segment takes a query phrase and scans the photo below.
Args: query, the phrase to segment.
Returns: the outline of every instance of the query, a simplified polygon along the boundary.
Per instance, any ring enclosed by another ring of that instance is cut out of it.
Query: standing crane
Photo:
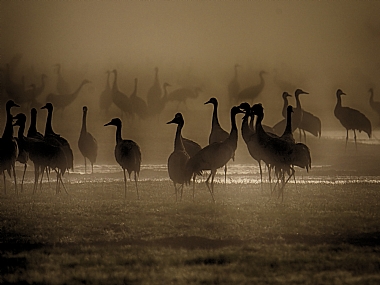
[[[346,143],[345,147],[347,147],[348,135],[348,130],[353,130],[354,135],[355,146],[357,150],[356,134],[355,130],[358,130],[359,132],[363,131],[367,134],[369,138],[371,138],[372,130],[371,122],[364,114],[357,110],[349,107],[342,107],[342,103],[341,96],[346,95],[340,88],[336,92],[337,102],[334,111],[335,116],[346,130]]]
[[[245,88],[238,93],[236,97],[238,102],[245,101],[249,101],[253,102],[261,93],[263,90],[265,85],[265,81],[263,75],[267,73],[263,70],[259,72],[260,82],[258,85],[253,85]]]
[[[100,109],[101,110],[107,113],[112,104],[112,93],[109,78],[110,80],[110,74],[112,73],[108,70],[105,72],[107,73],[107,77],[106,84],[105,88],[100,95],[99,101],[99,105]]]
[[[182,201],[183,188],[186,181],[185,176],[185,168],[188,161],[190,157],[186,151],[182,139],[181,132],[184,125],[184,121],[183,117],[181,113],[177,113],[173,119],[166,124],[177,124],[176,134],[174,141],[174,151],[170,155],[167,162],[168,168],[169,177],[173,182],[177,202],[177,196],[180,189],[181,192],[181,199]],[[177,189],[177,184],[181,185]],[[194,199],[194,192],[193,197]]]
[[[134,80],[134,89],[132,93],[129,98],[130,105],[131,105],[134,112],[140,119],[146,119],[149,113],[148,112],[148,108],[146,103],[142,98],[138,97],[137,92],[138,79],[136,77]]]
[[[86,172],[86,158],[90,161],[91,165],[91,173],[93,173],[93,165],[96,161],[97,156],[98,146],[96,139],[94,138],[92,134],[87,131],[87,113],[88,109],[87,106],[83,106],[82,126],[81,129],[80,135],[78,141],[78,147],[80,151],[84,158],[85,170],[85,174]]]
[[[13,117],[11,113],[11,107],[21,107],[12,100],[8,100],[6,104],[6,124],[3,133],[2,137],[0,139],[0,170],[3,174],[4,182],[4,191],[6,194],[6,185],[5,172],[6,170],[11,178],[11,171],[12,169],[15,187],[15,192],[18,193],[18,190],[16,180],[15,164],[18,154],[18,149],[17,144],[13,136]]]
[[[61,64],[55,64],[54,66],[56,69],[57,78],[56,89],[59,95],[66,95],[71,93],[72,92],[70,86],[70,85],[63,77],[61,73]]]
[[[75,91],[76,92],[61,95],[59,94],[55,94],[51,93],[47,95],[46,101],[50,102],[55,106],[57,110],[62,109],[62,113],[67,106],[68,106],[78,97],[79,93],[84,85],[90,83],[90,81],[86,79],[84,80],[83,80],[79,86]]]
[[[203,104],[213,104],[213,111],[212,120],[211,131],[209,137],[209,144],[211,144],[215,142],[219,142],[223,141],[228,138],[229,134],[228,132],[223,129],[220,125],[218,118],[218,100],[214,97],[213,97]],[[227,163],[224,168],[225,179],[225,183],[226,183],[227,165]]]
[[[132,140],[126,140],[122,139],[121,133],[122,127],[122,123],[119,118],[115,118],[110,121],[103,126],[109,126],[111,125],[116,126],[116,144],[114,154],[115,154],[115,158],[118,164],[122,167],[124,175],[124,179],[125,197],[126,198],[127,185],[126,184],[126,175],[125,170],[127,170],[130,179],[131,172],[134,172],[134,177],[136,190],[137,194],[137,198],[140,199],[138,189],[137,182],[137,178],[139,174],[141,165],[141,153],[140,148],[137,143]]]
[[[243,112],[237,106],[231,107],[231,130],[228,138],[221,142],[217,142],[208,145],[202,149],[196,154],[192,157],[189,160],[186,167],[186,181],[190,182],[191,177],[200,173],[204,170],[210,170],[211,172],[206,181],[206,185],[209,191],[214,202],[215,202],[214,195],[214,179],[217,169],[223,167],[234,155],[237,147],[238,133],[236,122],[236,115]],[[211,177],[211,187],[210,189],[209,182]],[[193,193],[195,186],[193,182]]]
[[[113,85],[111,90],[113,103],[121,110],[123,116],[124,113],[127,117],[133,118],[133,108],[131,104],[130,103],[129,97],[124,93],[119,90],[118,85],[118,74],[116,69],[115,68],[112,72],[114,73],[114,80]]]
[[[178,102],[177,108],[177,110],[182,102],[187,108],[186,100],[190,98],[192,99],[196,99],[199,95],[199,93],[203,90],[199,87],[192,88],[182,87],[184,88],[179,88],[169,93],[167,99],[168,102],[174,101]]]

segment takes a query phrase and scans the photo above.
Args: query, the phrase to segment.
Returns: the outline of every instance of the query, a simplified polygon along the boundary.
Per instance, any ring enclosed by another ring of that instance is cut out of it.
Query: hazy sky
[[[232,76],[233,65],[238,62],[242,65],[241,78],[251,77],[263,68],[269,72],[267,82],[273,81],[273,69],[279,69],[283,78],[304,83],[303,88],[315,93],[332,92],[338,87],[349,93],[360,93],[367,97],[369,87],[379,87],[380,67],[380,1],[53,1],[46,1],[1,1],[1,38],[1,67],[16,53],[23,53],[23,65],[51,69],[52,64],[59,62],[68,70],[78,68],[92,69],[92,73],[99,73],[104,79],[104,70],[121,66],[127,66],[135,71],[136,76],[152,77],[152,68],[159,65],[162,71],[194,69],[207,80],[214,80],[213,85],[223,90]],[[279,92],[267,88],[265,92]],[[347,103],[354,99],[347,97]]]

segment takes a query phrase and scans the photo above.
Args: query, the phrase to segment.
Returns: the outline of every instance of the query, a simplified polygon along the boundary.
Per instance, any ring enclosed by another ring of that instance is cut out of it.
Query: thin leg
[[[347,147],[348,137],[348,129],[346,129],[346,138],[345,151]]]
[[[195,176],[197,175],[193,174],[193,201],[194,203],[195,195]]]
[[[206,185],[211,195],[213,202],[215,203],[214,195],[213,194],[212,190],[211,190],[209,185],[207,181],[206,180]]]
[[[173,184],[175,191],[176,201],[176,203],[178,199],[177,198],[177,189],[176,184],[173,180]]]
[[[125,190],[125,200],[126,198],[126,193],[127,189],[126,182],[126,176],[125,169],[123,169],[124,179],[124,184],[125,188],[124,186]]]
[[[62,185],[67,195],[69,195],[69,194],[64,184],[62,179],[62,175],[60,171],[59,176],[59,178]]]
[[[227,168],[227,163],[224,168],[224,172],[225,176],[224,174],[225,178],[224,176],[225,180],[225,184],[226,184],[226,180]]]
[[[136,188],[137,194],[137,198],[139,201],[140,198],[138,189],[137,180],[137,175],[135,171],[134,174],[135,186]]]
[[[84,157],[84,161],[85,171],[85,175],[86,173],[86,157]]]
[[[23,184],[26,171],[27,167],[27,166],[26,162],[24,165],[24,169],[22,179],[21,188],[21,192],[23,192]]]
[[[91,161],[91,169],[92,169],[91,173],[93,174],[93,163]]]
[[[260,173],[261,186],[261,190],[263,190],[263,179],[262,174],[263,174],[261,165],[261,161],[258,161]]]
[[[306,143],[306,134],[305,130],[303,130],[304,139],[305,145]]]
[[[15,190],[16,194],[18,194],[18,190],[17,186],[16,177],[15,167],[16,166],[12,165],[13,175],[14,176]]]
[[[357,146],[356,133],[354,128],[354,137],[356,152],[357,150]]]

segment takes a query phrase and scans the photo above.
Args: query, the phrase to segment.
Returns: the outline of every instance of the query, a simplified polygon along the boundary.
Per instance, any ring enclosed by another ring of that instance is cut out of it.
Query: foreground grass
[[[79,283],[104,284],[223,284],[265,283],[272,284],[306,283],[323,284],[338,283],[361,284],[378,284],[380,280],[380,226],[379,187],[375,184],[342,184],[338,185],[310,184],[289,185],[286,190],[284,203],[270,195],[266,184],[262,191],[259,185],[217,185],[215,189],[216,203],[212,204],[210,196],[203,184],[197,185],[195,202],[191,197],[191,191],[186,189],[182,202],[176,203],[172,187],[169,182],[140,182],[141,200],[137,200],[132,183],[124,200],[123,183],[107,183],[69,184],[70,195],[63,194],[57,195],[47,189],[33,196],[28,189],[18,197],[12,193],[0,196],[0,222],[1,282],[20,283],[71,284]]]

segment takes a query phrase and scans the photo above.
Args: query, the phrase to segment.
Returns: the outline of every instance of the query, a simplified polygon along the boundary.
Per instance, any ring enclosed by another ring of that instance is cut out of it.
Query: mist
[[[227,95],[227,85],[233,76],[233,65],[240,64],[239,77],[241,88],[258,83],[260,70],[266,70],[265,88],[256,101],[263,103],[266,113],[265,122],[271,126],[281,118],[280,113],[282,106],[281,95],[283,91],[274,82],[275,74],[311,94],[302,98],[302,107],[320,117],[322,121],[322,128],[332,130],[342,128],[332,114],[336,100],[335,92],[339,87],[347,93],[342,104],[354,107],[367,114],[375,127],[377,118],[368,104],[370,86],[375,89],[375,99],[379,100],[380,56],[380,3],[376,1],[206,1],[6,1],[1,1],[1,50],[0,65],[3,69],[16,53],[23,56],[12,74],[15,82],[25,76],[26,85],[33,83],[44,72],[48,77],[44,94],[38,99],[42,104],[46,95],[55,91],[56,78],[52,67],[59,62],[62,66],[62,73],[74,90],[84,78],[92,80],[77,99],[61,114],[55,114],[55,129],[63,132],[71,128],[63,123],[66,118],[78,122],[75,128],[79,131],[82,105],[89,105],[89,128],[101,136],[104,131],[103,124],[121,113],[114,105],[109,116],[98,116],[99,110],[98,98],[106,83],[106,70],[117,69],[120,77],[119,88],[128,95],[133,91],[133,78],[139,78],[138,95],[146,100],[146,94],[154,79],[154,67],[159,67],[160,83],[169,82],[173,89],[184,86],[201,86],[203,91],[197,99],[189,99],[187,108],[169,104],[153,128],[160,127],[169,140],[174,139],[174,129],[165,125],[178,110],[184,113],[186,123],[184,134],[199,140],[202,145],[206,145],[212,111],[202,104],[214,95],[220,100],[220,121],[226,130],[230,127],[228,111],[230,107]],[[143,140],[146,132],[137,132],[145,128],[152,130],[152,123],[136,121],[130,130],[135,131],[127,135]],[[42,131],[45,114],[40,111],[39,127]],[[106,129],[107,136],[114,138],[113,131]],[[196,121],[195,117],[201,118],[204,122]],[[289,103],[295,104],[294,97]]]

